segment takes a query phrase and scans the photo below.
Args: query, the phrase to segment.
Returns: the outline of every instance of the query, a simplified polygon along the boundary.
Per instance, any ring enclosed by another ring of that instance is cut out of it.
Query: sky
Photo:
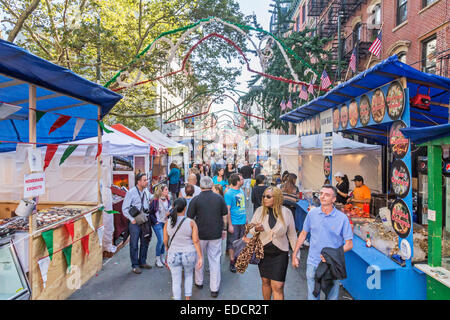
[[[269,0],[237,0],[241,10],[245,15],[251,15],[255,13],[259,24],[264,30],[269,31],[270,21],[271,15],[268,11],[272,8],[268,5],[273,1]],[[246,92],[248,91],[247,82],[251,79],[252,73],[248,71],[245,65],[241,65],[238,60],[234,60],[231,64],[236,67],[242,69],[242,75],[238,79],[239,84],[235,89]],[[225,99],[224,104],[215,104],[211,107],[211,111],[218,111],[225,108],[233,112],[233,101],[230,99]],[[253,55],[247,57],[252,59],[250,63],[253,69],[261,71],[261,68],[258,59]],[[253,37],[253,40],[257,47],[259,44],[259,40]],[[224,121],[228,118],[224,118],[223,117]]]

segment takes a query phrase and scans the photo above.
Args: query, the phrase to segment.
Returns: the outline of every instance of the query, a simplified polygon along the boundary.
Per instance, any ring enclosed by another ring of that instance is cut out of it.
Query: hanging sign
[[[331,172],[331,161],[329,156],[326,156],[324,160],[324,174],[326,178],[328,178]]]
[[[332,109],[328,109],[328,110],[321,112],[319,116],[320,120],[320,132],[324,133],[333,131],[333,111]],[[339,109],[338,112],[339,114]]]
[[[332,136],[328,137],[323,137],[322,149],[323,153],[322,151],[323,156],[332,156],[333,154],[333,143]]]
[[[343,105],[340,110],[340,121],[342,129],[346,129],[347,128],[348,120],[348,109],[347,105]]]
[[[411,218],[409,209],[405,202],[401,199],[397,199],[392,203],[391,208],[391,222],[394,229],[398,236],[402,238],[406,238],[409,234],[411,230]]]
[[[407,196],[410,188],[411,179],[409,170],[405,163],[401,160],[397,160],[392,164],[390,177],[391,185],[391,189],[397,197],[403,198]]]
[[[333,129],[334,131],[338,131],[340,126],[340,113],[339,108],[335,108],[333,111]]]
[[[28,149],[28,161],[31,173],[32,172],[41,172],[43,169],[42,154],[40,149],[35,149],[32,148]]]
[[[391,151],[396,159],[402,159],[406,154],[408,150],[409,146],[409,139],[406,138],[400,130],[407,127],[403,121],[397,121],[392,124],[390,131],[389,138],[389,142]]]
[[[356,100],[352,100],[349,105],[349,122],[351,127],[353,128],[357,126],[358,120],[358,115],[359,117],[358,110],[358,106]]]
[[[399,81],[395,81],[388,87],[386,102],[387,102],[388,112],[389,117],[393,120],[398,120],[402,116],[404,109],[405,101],[405,97],[403,87]]]
[[[360,121],[362,126],[367,126],[370,120],[370,116],[371,110],[370,101],[367,95],[363,95],[360,100],[359,109],[359,115]]]
[[[381,123],[383,121],[385,113],[386,105],[385,97],[384,94],[381,89],[377,89],[374,93],[372,97],[371,107],[372,115],[373,120],[377,123]]]
[[[45,175],[42,171],[38,173],[34,173],[30,174],[24,176],[24,198],[30,198],[45,194]]]

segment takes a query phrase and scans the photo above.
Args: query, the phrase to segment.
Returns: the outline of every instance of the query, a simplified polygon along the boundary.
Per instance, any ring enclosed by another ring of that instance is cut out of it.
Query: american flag
[[[378,33],[377,37],[371,46],[370,45],[369,51],[378,57],[381,51],[381,46],[382,32],[380,29],[379,35]]]
[[[285,99],[283,99],[280,104],[281,110],[283,110],[283,112],[286,108],[286,104],[284,100]]]
[[[286,103],[286,108],[289,109],[293,108],[292,107],[292,101],[290,97],[289,100],[287,104]]]
[[[300,91],[299,98],[304,99],[302,100],[307,100],[308,98],[308,94],[306,90],[305,86],[302,85],[302,87]]]
[[[331,81],[328,75],[325,70],[324,70],[321,77],[321,88],[324,89],[330,86],[331,85]]]
[[[350,60],[349,65],[353,72],[356,72],[356,46],[353,50]]]
[[[314,87],[312,83],[310,83],[308,87],[308,93],[313,94],[314,94]]]

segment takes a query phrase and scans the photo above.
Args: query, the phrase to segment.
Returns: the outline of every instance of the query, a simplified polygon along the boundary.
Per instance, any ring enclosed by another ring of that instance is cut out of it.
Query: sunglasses
[[[271,199],[273,197],[270,195],[263,195],[262,197],[267,199]]]

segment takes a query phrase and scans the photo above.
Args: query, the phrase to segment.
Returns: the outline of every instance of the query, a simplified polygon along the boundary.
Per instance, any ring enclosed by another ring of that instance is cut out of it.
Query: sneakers
[[[131,270],[136,274],[141,274],[142,272],[140,268],[138,267],[134,268]]]
[[[156,258],[156,266],[160,268],[163,268],[164,266],[164,264],[162,262],[160,257],[158,255]]]
[[[230,270],[232,273],[236,273],[236,269],[235,265],[230,263]]]
[[[201,285],[199,285],[195,283],[196,288],[201,289],[203,289],[203,284]]]
[[[213,292],[212,290],[211,295],[212,298],[217,298],[219,293],[219,291]]]
[[[151,269],[152,267],[150,265],[146,264],[142,265],[141,265],[138,267],[145,269]]]
[[[307,240],[305,240],[303,244],[304,246],[309,247],[310,245],[309,241]]]

